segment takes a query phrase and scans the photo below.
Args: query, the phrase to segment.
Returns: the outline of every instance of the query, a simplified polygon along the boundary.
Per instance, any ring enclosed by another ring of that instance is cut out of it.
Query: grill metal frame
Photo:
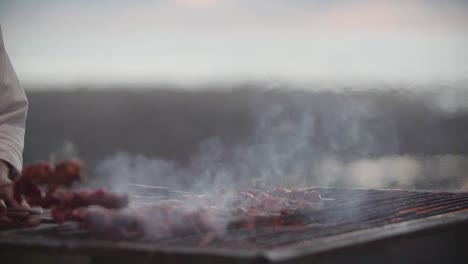
[[[445,213],[414,220],[391,224],[329,236],[313,238],[309,241],[289,247],[262,250],[258,249],[248,249],[198,248],[163,246],[159,245],[122,241],[117,242],[109,241],[74,240],[30,235],[22,235],[17,231],[0,232],[0,259],[14,259],[19,263],[29,263],[27,259],[49,258],[46,263],[53,263],[52,259],[56,260],[64,256],[70,262],[74,259],[80,263],[110,263],[136,263],[186,263],[276,263],[280,264],[295,263],[338,263],[358,261],[362,263],[437,263],[448,261],[452,263],[463,263],[468,257],[468,250],[464,249],[468,242],[468,210],[459,212]],[[47,228],[49,225],[45,225],[39,228]]]

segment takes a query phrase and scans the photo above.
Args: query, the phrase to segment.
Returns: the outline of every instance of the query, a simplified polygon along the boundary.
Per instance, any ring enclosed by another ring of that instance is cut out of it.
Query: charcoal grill
[[[253,229],[231,227],[224,237],[212,240],[201,248],[199,243],[206,235],[196,234],[151,242],[132,240],[121,241],[91,234],[85,231],[79,230],[75,224],[44,224],[36,228],[0,232],[0,263],[14,263],[37,263],[42,260],[46,263],[61,263],[65,260],[69,263],[292,263],[440,263],[466,263],[468,256],[468,193],[392,190],[324,188],[313,187],[325,198],[323,210],[309,214],[289,217],[300,217],[304,225],[279,228],[258,226]]]

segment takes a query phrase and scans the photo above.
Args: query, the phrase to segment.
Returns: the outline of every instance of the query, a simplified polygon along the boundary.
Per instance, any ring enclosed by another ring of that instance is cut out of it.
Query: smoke
[[[452,89],[448,86],[442,88],[438,90],[432,91],[428,95],[426,100],[428,105],[435,106],[436,110],[438,110],[448,114],[455,114],[468,111],[468,90],[465,83],[459,85],[461,89]]]
[[[250,167],[250,162],[244,165],[223,163],[218,163],[213,159],[209,159],[202,163],[192,163],[188,166],[178,166],[177,162],[146,158],[142,156],[120,153],[101,162],[98,167],[99,176],[93,183],[98,186],[104,186],[125,192],[127,182],[136,182],[170,187],[174,189],[185,189],[201,191],[214,190],[223,188],[262,187],[266,188],[277,186],[295,187],[316,186],[331,187],[340,186],[344,187],[367,188],[439,189],[468,191],[468,158],[463,156],[450,155],[430,157],[426,156],[388,156],[375,159],[362,159],[346,162],[340,159],[331,157],[324,158],[315,164],[311,163],[306,164],[301,160],[289,166],[273,166],[267,168],[260,165],[254,168]],[[103,175],[110,175],[111,180]]]
[[[309,168],[308,163],[312,162],[314,149],[311,142],[314,132],[315,117],[309,114],[294,116],[283,106],[278,105],[258,113],[258,125],[251,136],[238,145],[229,146],[219,138],[211,138],[200,143],[198,151],[189,159],[188,164],[181,164],[175,161],[152,159],[138,155],[132,155],[125,153],[120,153],[101,162],[97,168],[98,179],[105,181],[107,175],[111,175],[119,190],[123,187],[118,183],[131,181],[201,191],[225,188],[237,188],[255,185],[281,185],[288,184],[299,185],[304,183],[304,176]]]
[[[445,155],[441,156],[388,156],[375,159],[362,159],[346,163],[332,158],[324,160],[317,168],[319,177],[318,185],[334,185],[339,184],[352,187],[375,188],[395,188],[412,189],[416,188],[431,189],[466,190],[465,182],[468,177],[468,158],[463,156],[453,155]]]
[[[78,157],[79,155],[78,149],[74,143],[70,141],[66,141],[62,146],[50,154],[49,159],[50,163],[55,163],[55,162],[69,159]]]
[[[97,178],[92,184],[125,191],[127,182],[133,182],[201,192],[225,188],[239,188],[252,187],[266,188],[275,186],[292,187],[300,187],[313,185],[379,188],[431,188],[462,189],[468,166],[467,158],[455,155],[398,155],[400,145],[397,126],[395,121],[382,104],[353,97],[345,94],[341,97],[331,97],[326,93],[322,95],[321,100],[311,101],[300,92],[285,94],[273,92],[260,94],[268,99],[255,101],[250,110],[256,125],[250,136],[235,144],[228,143],[220,137],[212,137],[200,143],[197,151],[191,155],[188,161],[184,162],[121,152],[105,159],[98,164],[96,171]],[[333,104],[324,108],[323,104]]]

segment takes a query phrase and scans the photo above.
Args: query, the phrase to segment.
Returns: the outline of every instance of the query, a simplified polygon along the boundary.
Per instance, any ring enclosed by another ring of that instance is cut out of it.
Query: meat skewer
[[[259,225],[264,227],[299,226],[306,224],[303,216],[300,212],[308,212],[319,209],[321,204],[316,199],[317,193],[294,194],[287,190],[269,192],[273,194],[282,193],[282,197],[275,197],[265,192],[257,190],[247,190],[243,191],[224,191],[202,195],[191,195],[188,199],[170,200],[154,200],[150,206],[131,207],[122,209],[111,209],[94,206],[88,208],[52,207],[52,213],[57,222],[72,221],[78,221],[81,227],[92,232],[102,233],[112,236],[118,236],[128,238],[137,237],[152,240],[202,232],[207,232],[212,234],[221,235],[226,228],[245,228],[252,229]],[[304,201],[298,198],[308,198]]]
[[[116,210],[99,207],[79,208],[69,211],[64,214],[67,220],[78,221],[82,228],[95,232],[109,235],[129,238],[136,237],[142,238],[148,240],[154,240],[184,235],[201,232],[211,231],[224,229],[228,222],[228,214],[221,211],[212,211],[208,208],[201,208],[188,206],[181,201],[176,201],[165,201],[158,204],[136,208],[126,208],[122,210]]]
[[[197,194],[179,191],[173,191],[166,187],[128,183],[129,190],[142,195],[130,196],[106,191],[102,189],[93,190],[87,189],[71,190],[72,184],[83,180],[81,173],[81,163],[75,160],[69,160],[52,165],[43,163],[27,166],[15,184],[15,198],[20,203],[24,199],[31,204],[50,209],[52,217],[56,222],[75,221],[84,229],[113,236],[128,237],[142,237],[149,240],[171,237],[200,232],[207,232],[211,235],[202,244],[207,243],[230,226],[253,229],[258,225],[271,226],[302,225],[300,214],[320,209],[322,205],[322,198],[318,192],[311,190],[283,189],[278,188],[266,191],[250,189],[240,191],[234,190],[225,190],[208,194]],[[34,211],[15,209],[0,209],[0,228],[34,226],[41,215]],[[149,203],[151,205],[136,207],[128,207],[130,198]]]
[[[14,184],[14,197],[17,202],[20,203],[25,199],[30,205],[37,206],[42,206],[42,200],[44,197],[44,192],[41,188],[42,185],[48,190],[44,191],[49,194],[55,192],[58,188],[63,187],[68,189],[72,187],[73,183],[83,181],[83,178],[81,174],[81,163],[77,160],[68,160],[57,163],[53,166],[44,162],[26,166]]]
[[[52,216],[59,224],[67,220],[73,220],[72,214],[74,209],[78,208],[82,208],[90,206],[99,206],[110,209],[120,209],[126,207],[129,203],[129,197],[125,194],[120,194],[108,192],[101,189],[95,190],[88,190],[84,189],[84,190],[61,192],[63,193],[57,193],[53,196],[48,196],[47,204],[44,204],[44,206],[50,207]]]
[[[21,174],[15,182],[14,189],[14,196],[18,203],[28,202],[31,206],[39,206],[43,208],[51,208],[52,216],[59,222],[64,221],[67,217],[66,212],[76,208],[97,205],[107,208],[112,208],[116,209],[125,207],[129,204],[129,199],[127,195],[108,192],[101,189],[93,190],[84,189],[80,190],[70,190],[73,183],[82,181],[81,168],[81,163],[77,160],[66,160],[53,165],[43,162],[26,166]],[[0,214],[2,227],[22,227],[21,221],[27,222],[31,216],[39,214],[31,209],[12,209],[0,208]],[[66,190],[58,190],[63,187]]]
[[[46,200],[44,203],[44,208],[55,207],[73,208],[84,207],[93,205],[97,205],[108,208],[117,209],[125,207],[129,204],[129,199],[128,195],[124,194],[120,194],[106,191],[102,189],[93,190],[87,189],[80,189],[82,190],[58,192],[46,196]]]

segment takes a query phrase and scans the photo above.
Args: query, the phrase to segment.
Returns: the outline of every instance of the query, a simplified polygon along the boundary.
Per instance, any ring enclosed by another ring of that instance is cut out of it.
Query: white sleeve
[[[18,171],[21,171],[23,161],[22,154],[24,145],[25,125],[28,107],[28,102],[23,89],[21,86],[4,47],[2,34],[0,25],[0,159],[5,161]]]

